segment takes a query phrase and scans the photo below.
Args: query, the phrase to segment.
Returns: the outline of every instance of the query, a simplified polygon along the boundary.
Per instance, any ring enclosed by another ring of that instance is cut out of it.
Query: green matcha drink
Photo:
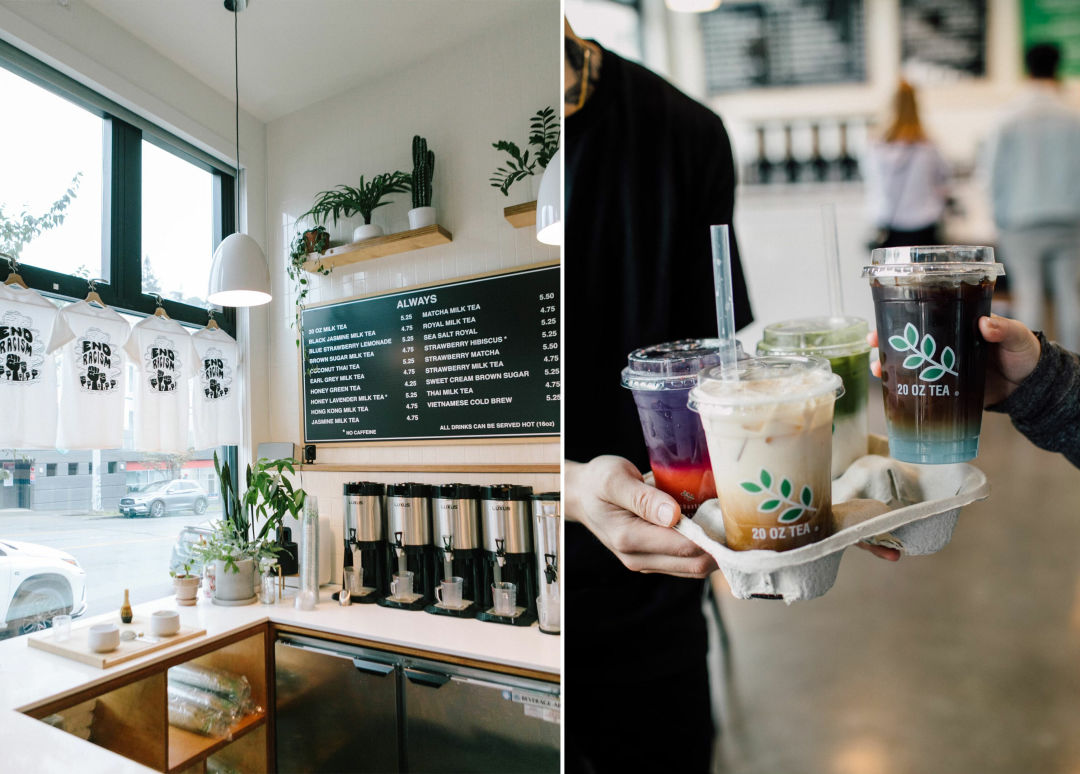
[[[868,433],[868,394],[869,348],[866,338],[869,329],[867,321],[856,317],[820,317],[783,321],[767,326],[757,347],[757,355],[795,355],[828,358],[832,372],[843,379],[844,393],[835,403],[832,445],[832,469],[834,477],[841,475],[850,464],[867,453]]]

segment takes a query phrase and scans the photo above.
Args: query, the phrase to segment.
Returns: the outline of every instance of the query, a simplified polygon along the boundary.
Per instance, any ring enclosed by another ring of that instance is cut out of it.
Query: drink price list
[[[561,395],[559,266],[555,265],[319,306],[302,311],[302,416],[305,442],[320,443],[559,435]]]

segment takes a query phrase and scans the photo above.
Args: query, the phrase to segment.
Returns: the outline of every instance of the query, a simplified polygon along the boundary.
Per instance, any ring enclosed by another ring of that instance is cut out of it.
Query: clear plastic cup
[[[391,596],[398,599],[407,598],[413,595],[414,572],[409,571],[393,574],[393,578],[390,586],[391,590]]]
[[[494,611],[496,615],[507,616],[513,615],[516,604],[516,585],[511,582],[503,582],[492,583],[493,603]]]
[[[978,318],[989,314],[996,278],[1005,272],[1001,264],[994,262],[993,248],[976,246],[922,246],[875,249],[871,255],[871,264],[863,268],[863,276],[869,278],[875,304],[885,408],[891,456],[902,461],[933,464],[964,462],[977,456],[981,425],[988,348],[977,328]]]
[[[443,579],[438,587],[436,587],[435,592],[437,603],[448,608],[458,608],[462,607],[463,597],[463,578],[458,576],[452,576],[451,578]]]
[[[817,317],[788,320],[772,324],[765,328],[762,339],[757,345],[757,355],[792,355],[822,357],[828,359],[832,372],[843,379],[844,393],[835,403],[832,448],[832,474],[838,477],[856,460],[868,453],[868,412],[869,348],[866,339],[869,328],[866,320],[856,317]]]
[[[68,614],[62,614],[51,617],[52,636],[55,641],[62,642],[70,639],[72,616]]]
[[[684,515],[692,515],[703,502],[716,494],[707,446],[699,418],[687,406],[687,399],[700,371],[720,363],[719,341],[715,339],[685,339],[635,350],[628,357],[628,364],[621,374],[623,386],[631,390],[639,415],[656,487],[676,498]],[[739,357],[744,357],[741,346],[737,343]]]
[[[821,540],[834,532],[831,504],[831,452],[833,411],[836,398],[843,394],[842,379],[831,372],[828,361],[820,358],[770,356],[739,361],[736,366],[738,380],[716,367],[702,372],[689,400],[690,408],[700,414],[712,463],[723,519],[727,546],[734,550],[765,549],[784,551]]]

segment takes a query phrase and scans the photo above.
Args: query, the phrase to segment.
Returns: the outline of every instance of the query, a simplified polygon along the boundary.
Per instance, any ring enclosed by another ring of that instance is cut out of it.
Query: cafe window
[[[96,288],[103,301],[132,325],[155,311],[158,294],[169,317],[193,331],[207,324],[206,292],[213,249],[234,228],[234,179],[230,167],[0,40],[0,94],[19,107],[20,119],[0,122],[5,161],[0,176],[0,251],[18,254],[20,274],[27,284],[61,307],[86,296],[89,278],[103,280]],[[12,509],[0,532],[0,539],[45,544],[70,554],[85,572],[84,585],[71,589],[73,610],[90,616],[118,608],[128,587],[134,604],[171,594],[170,571],[181,531],[199,530],[221,515],[213,455],[236,463],[236,448],[200,449],[171,454],[141,452],[134,449],[134,368],[128,364],[122,448],[100,450],[0,449],[0,510]],[[221,328],[235,337],[235,312],[228,308],[215,317]],[[23,212],[44,217],[38,229],[19,229]],[[62,217],[47,218],[50,208],[67,194]],[[88,515],[78,533],[70,533],[71,515]],[[0,620],[0,638],[23,632],[24,627],[4,627]],[[9,273],[8,262],[0,258],[0,283]],[[101,535],[87,541],[83,529],[97,530]],[[52,194],[58,180],[66,186]]]

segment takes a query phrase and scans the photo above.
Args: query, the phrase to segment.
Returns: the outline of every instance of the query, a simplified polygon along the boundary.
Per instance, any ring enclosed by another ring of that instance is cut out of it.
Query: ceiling
[[[549,0],[249,0],[248,9],[239,14],[240,102],[244,110],[267,122],[449,49],[457,47],[486,30],[511,21],[525,6],[553,2]],[[129,0],[84,0],[90,6],[218,92],[233,100],[233,19],[220,0],[184,0],[176,2],[133,2]]]

